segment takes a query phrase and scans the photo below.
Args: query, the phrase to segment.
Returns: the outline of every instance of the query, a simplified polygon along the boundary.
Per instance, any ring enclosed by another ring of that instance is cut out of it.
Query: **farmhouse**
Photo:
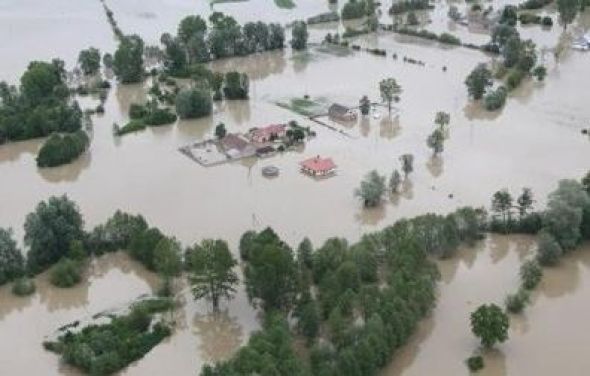
[[[266,143],[285,136],[286,132],[286,124],[274,124],[261,128],[257,128],[253,129],[250,133],[250,138],[253,142],[260,143]]]
[[[321,158],[320,156],[316,156],[316,157],[308,159],[300,163],[301,169],[302,172],[313,177],[326,176],[330,175],[334,173],[337,166],[334,163],[331,158]]]
[[[232,159],[236,159],[249,157],[254,156],[256,152],[256,148],[240,135],[229,133],[224,138],[220,140],[220,145],[223,149],[227,156]]]

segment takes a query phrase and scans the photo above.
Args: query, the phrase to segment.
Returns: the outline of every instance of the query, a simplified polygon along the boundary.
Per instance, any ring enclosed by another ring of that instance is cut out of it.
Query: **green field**
[[[274,0],[276,5],[280,8],[285,9],[292,9],[296,7],[296,5],[293,0]]]

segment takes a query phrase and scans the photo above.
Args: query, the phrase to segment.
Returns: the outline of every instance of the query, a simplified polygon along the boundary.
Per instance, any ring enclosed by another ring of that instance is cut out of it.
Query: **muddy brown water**
[[[251,100],[217,104],[213,117],[152,129],[115,139],[112,135],[112,122],[125,123],[130,103],[145,101],[147,88],[142,85],[119,86],[110,91],[104,116],[95,116],[90,151],[69,166],[38,170],[34,160],[42,139],[0,146],[0,226],[14,228],[21,244],[25,217],[39,201],[66,193],[79,204],[88,228],[104,221],[117,209],[143,214],[154,225],[179,238],[186,245],[207,237],[227,238],[235,252],[240,235],[248,229],[260,230],[271,224],[292,246],[308,235],[316,245],[337,234],[353,241],[398,219],[431,211],[446,212],[463,205],[486,205],[494,191],[505,187],[516,193],[524,186],[534,189],[539,207],[560,178],[580,177],[589,168],[590,140],[579,132],[590,125],[588,98],[590,54],[566,52],[556,64],[551,51],[542,54],[549,71],[545,83],[527,82],[513,93],[502,111],[488,114],[467,100],[463,79],[477,63],[491,60],[479,52],[446,46],[386,33],[358,38],[354,43],[398,53],[398,60],[357,53],[348,56],[312,49],[310,53],[275,52],[215,62],[210,67],[222,71],[237,69],[251,76]],[[50,288],[44,275],[37,282],[39,293],[23,300],[12,297],[7,288],[0,289],[0,348],[11,348],[0,352],[0,374],[61,374],[73,372],[40,347],[44,337],[62,325],[127,302],[156,288],[156,278],[122,255],[110,255],[95,262],[88,282],[70,291]],[[526,238],[492,238],[474,251],[464,250],[456,260],[440,263],[443,276],[438,307],[413,340],[396,358],[386,375],[437,373],[439,362],[447,375],[466,373],[462,362],[476,344],[467,331],[467,313],[479,299],[501,302],[506,292],[514,288],[519,262],[530,247]],[[585,363],[582,313],[587,307],[587,257],[582,251],[548,274],[525,319],[513,327],[510,341],[488,359],[487,375],[576,373]],[[0,40],[10,58],[0,60],[1,78],[15,82],[29,60],[62,56],[71,67],[80,49],[93,45],[110,52],[116,44],[98,1],[6,1],[0,4]],[[123,373],[128,374],[194,374],[204,362],[225,358],[235,351],[259,325],[242,291],[216,318],[210,315],[205,304],[195,304],[185,289],[177,333]],[[313,128],[319,135],[300,150],[263,160],[247,160],[206,169],[178,153],[177,147],[213,136],[214,125],[223,121],[230,131],[245,131],[252,127],[294,119]],[[326,129],[274,104],[307,94],[354,106],[363,93],[378,101],[378,81],[389,76],[396,77],[404,89],[397,116],[365,119],[341,127],[351,137]],[[191,12],[210,12],[209,6],[197,0],[135,1],[108,2],[124,32],[138,32],[151,44],[165,31],[173,32],[180,18]],[[405,152],[415,154],[415,168],[399,195],[388,197],[380,208],[364,211],[351,194],[365,173],[374,168],[386,175],[399,166],[398,157]],[[327,3],[300,0],[292,14],[261,0],[253,0],[248,4],[217,4],[214,9],[229,12],[242,21],[259,20],[286,22],[328,10]],[[313,155],[331,156],[338,166],[338,175],[318,182],[298,173],[298,162]],[[424,142],[433,128],[434,114],[441,110],[451,113],[450,137],[441,156],[434,158]],[[559,26],[548,32],[532,28],[520,31],[550,48],[563,37]],[[453,26],[444,21],[446,3],[438,4],[428,28],[441,32]],[[312,39],[318,41],[326,32],[343,30],[340,24],[311,27]],[[280,177],[270,180],[261,176],[261,168],[270,163],[280,168]],[[403,55],[425,61],[425,67],[402,62]],[[590,20],[587,13],[573,31],[587,30]],[[482,36],[462,30],[461,37],[478,39]],[[551,368],[542,368],[537,359],[549,359]],[[97,104],[92,98],[83,100],[84,107]]]

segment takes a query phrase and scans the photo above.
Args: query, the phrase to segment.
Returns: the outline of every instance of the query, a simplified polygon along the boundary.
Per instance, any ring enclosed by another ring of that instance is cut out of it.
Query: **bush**
[[[210,115],[212,111],[212,99],[209,90],[207,90],[196,88],[188,88],[180,91],[176,98],[176,112],[181,119],[189,119],[202,117]]]
[[[539,235],[537,243],[537,259],[540,264],[544,266],[552,266],[557,264],[563,253],[562,248],[552,235],[545,231],[542,231]]]
[[[538,285],[542,278],[543,272],[539,264],[536,260],[528,260],[521,266],[520,271],[520,275],[522,287],[528,290],[532,290]]]
[[[519,16],[520,23],[525,25],[528,24],[541,24],[542,20],[541,16],[536,15],[528,13],[521,13]]]
[[[443,33],[438,37],[439,42],[447,44],[456,45],[461,45],[461,40],[455,36],[451,34],[447,33]]]
[[[132,103],[130,106],[129,113],[129,117],[132,119],[141,119],[147,115],[147,111],[146,106],[140,104]]]
[[[541,65],[542,66],[538,66],[533,69],[532,74],[538,81],[542,81],[545,79],[547,72],[546,68],[545,67]]]
[[[495,90],[489,93],[484,97],[484,105],[487,111],[495,111],[503,107],[506,101],[507,94],[507,90],[502,86],[501,86]]]
[[[514,69],[512,70],[511,70],[506,80],[506,83],[508,90],[513,90],[518,87],[525,76],[525,72],[524,72],[519,69]]]
[[[115,133],[117,136],[121,136],[126,134],[135,132],[143,130],[147,127],[143,120],[132,120],[129,122],[121,128],[119,128],[115,129]]]
[[[476,372],[484,368],[484,361],[482,356],[478,355],[476,356],[472,356],[467,359],[466,362],[468,369],[472,372]]]
[[[169,124],[173,123],[177,120],[177,116],[168,109],[167,108],[163,109],[158,108],[151,112],[146,116],[144,120],[146,125],[153,126],[157,126]]]
[[[11,290],[14,295],[21,296],[27,296],[32,294],[36,291],[36,287],[32,279],[24,277],[16,280],[13,285]]]
[[[36,159],[38,167],[53,167],[69,163],[77,158],[88,148],[90,140],[85,132],[80,130],[74,133],[62,136],[58,134],[53,134],[42,146]]]
[[[553,21],[551,17],[547,16],[543,17],[541,22],[542,26],[548,27],[552,27],[553,25]]]
[[[77,284],[81,281],[81,268],[79,262],[68,258],[62,258],[54,267],[51,271],[50,280],[53,285],[57,287],[64,288],[72,287]]]
[[[430,4],[428,0],[401,0],[403,1],[396,2],[390,7],[389,12],[390,14],[395,15],[401,14],[411,10],[421,10],[430,9],[434,8]]]
[[[520,288],[517,293],[508,295],[505,301],[506,310],[512,313],[521,313],[530,300],[530,296],[527,290]]]
[[[518,8],[523,9],[531,10],[540,9],[549,4],[554,0],[526,0],[526,1],[520,4]]]

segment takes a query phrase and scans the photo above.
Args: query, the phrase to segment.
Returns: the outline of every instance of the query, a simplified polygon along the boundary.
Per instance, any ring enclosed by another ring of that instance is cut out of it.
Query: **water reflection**
[[[441,176],[444,170],[444,159],[439,155],[434,155],[430,157],[426,163],[426,167],[427,169],[434,178]]]
[[[396,138],[400,134],[401,130],[399,115],[393,116],[393,118],[389,116],[385,116],[381,119],[380,124],[380,137],[390,140]]]
[[[77,180],[83,171],[87,169],[91,164],[92,156],[90,149],[73,162],[69,164],[61,166],[49,168],[38,168],[37,170],[40,176],[46,181],[50,183],[73,182]]]
[[[230,316],[227,310],[222,312],[206,314],[195,314],[193,321],[193,331],[199,337],[200,341],[199,349],[201,358],[206,362],[214,362],[226,358],[237,350],[241,344],[243,339],[243,330],[236,317]]]

